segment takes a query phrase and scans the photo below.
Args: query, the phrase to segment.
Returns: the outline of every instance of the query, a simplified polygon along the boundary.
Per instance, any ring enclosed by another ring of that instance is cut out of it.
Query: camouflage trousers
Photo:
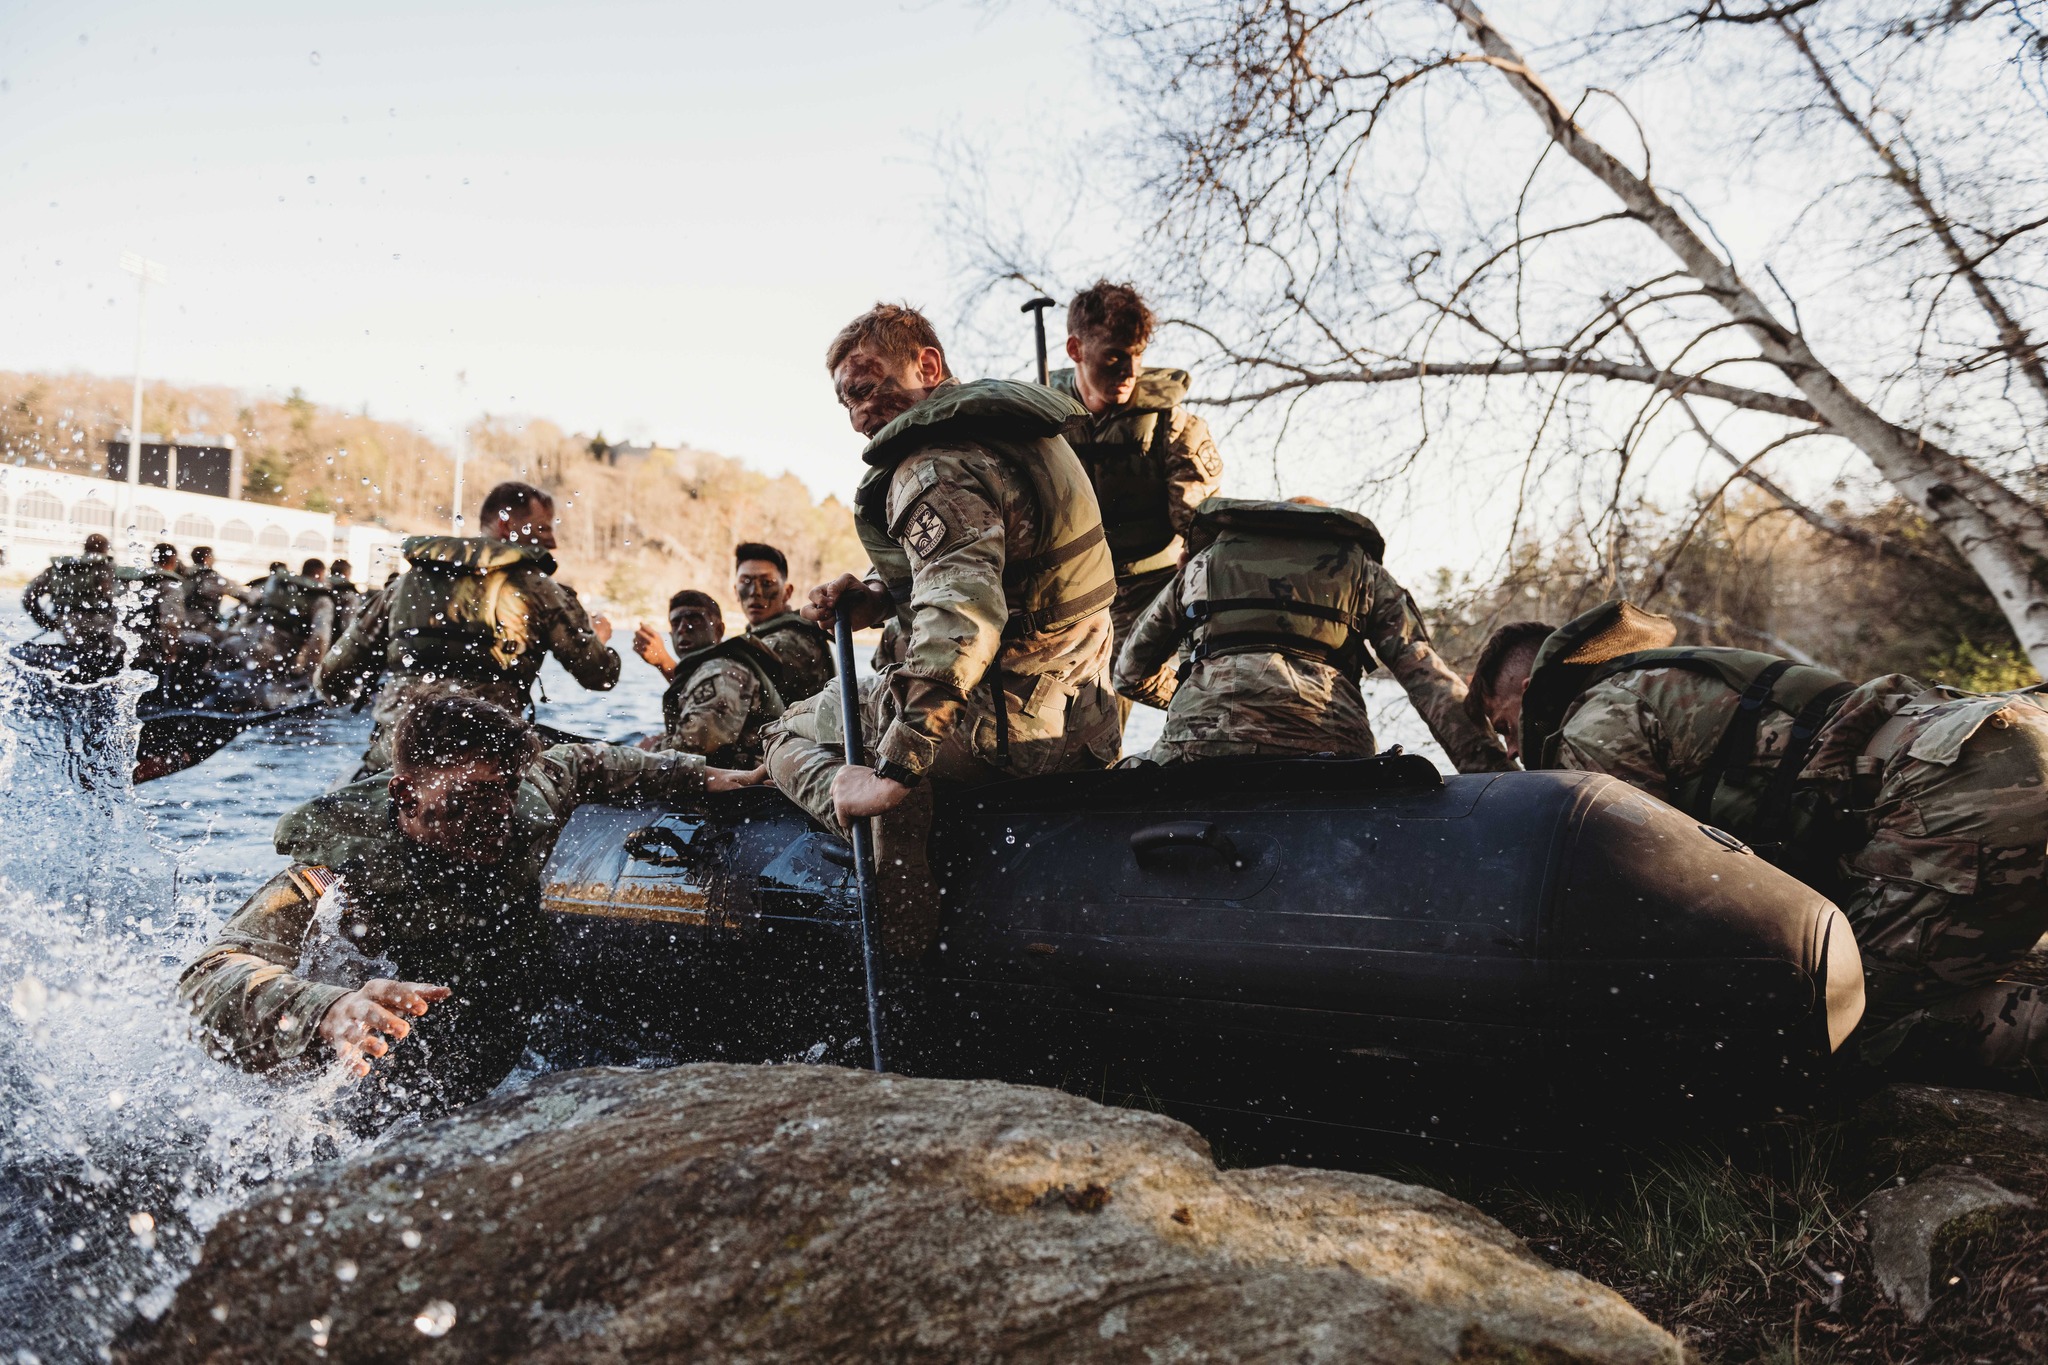
[[[1150,755],[1161,764],[1240,756],[1284,757],[1327,752],[1361,758],[1377,752],[1368,714],[1357,680],[1322,662],[1271,651],[1223,655],[1200,662],[1174,692],[1161,736]]]
[[[1120,651],[1146,607],[1175,579],[1177,569],[1170,567],[1117,580],[1117,591],[1110,607],[1113,633],[1113,651]],[[1127,721],[1134,702],[1129,698],[1118,696],[1116,702],[1120,730]]]
[[[370,741],[352,781],[360,781],[393,767],[392,746],[398,725],[408,711],[423,700],[441,696],[471,695],[523,716],[530,712],[530,700],[523,690],[511,682],[478,683],[455,679],[430,678],[394,678],[385,682],[372,705],[373,726]]]
[[[1883,768],[1864,810],[1870,839],[1842,861],[1842,870],[1856,885],[1843,901],[1865,964],[1867,1002],[1863,1055],[1881,1063],[1901,1049],[1960,1053],[1982,1065],[2011,1065],[2028,1053],[2048,1060],[2048,1005],[2039,989],[2002,978],[2048,933],[2048,712],[2032,696],[1958,698],[1933,692],[1917,698],[1874,735],[1863,763]]]

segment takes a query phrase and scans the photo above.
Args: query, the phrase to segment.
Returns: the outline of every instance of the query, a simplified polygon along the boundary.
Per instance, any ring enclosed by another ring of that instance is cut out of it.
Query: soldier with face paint
[[[701,758],[585,743],[542,749],[524,719],[476,698],[450,695],[426,699],[406,713],[394,735],[393,769],[322,796],[287,814],[277,827],[276,846],[292,863],[257,891],[182,975],[179,990],[212,1053],[250,1071],[278,1072],[338,1062],[364,1082],[346,1100],[355,1127],[375,1130],[407,1112],[430,1115],[481,1097],[506,1076],[524,1051],[528,1019],[547,996],[547,932],[540,908],[541,870],[568,816],[585,801],[678,801],[747,784],[749,776],[708,767]]]

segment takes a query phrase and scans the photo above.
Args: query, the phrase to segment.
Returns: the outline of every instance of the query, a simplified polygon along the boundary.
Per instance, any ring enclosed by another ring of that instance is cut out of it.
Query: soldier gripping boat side
[[[827,368],[854,428],[868,438],[855,521],[873,568],[866,582],[849,575],[813,589],[803,615],[828,622],[844,597],[857,628],[894,616],[904,624],[904,662],[862,686],[860,723],[878,760],[872,768],[848,766],[840,749],[843,722],[832,690],[793,706],[764,735],[768,768],[779,788],[830,829],[875,816],[876,855],[882,876],[882,940],[897,953],[915,955],[929,945],[941,909],[926,857],[934,785],[971,786],[1050,772],[1107,766],[1119,756],[1119,721],[1108,679],[1114,573],[1093,490],[1061,431],[1082,412],[1069,398],[1037,385],[954,379],[930,322],[910,308],[881,304],[843,329],[827,350]]]
[[[1184,370],[1140,366],[1154,327],[1153,315],[1133,286],[1101,280],[1075,297],[1068,306],[1066,352],[1074,367],[1051,372],[1049,384],[1078,401],[1087,414],[1065,432],[1095,491],[1114,566],[1117,594],[1111,609],[1117,649],[1121,648],[1145,607],[1174,576],[1196,509],[1220,487],[1223,464],[1206,423],[1182,406],[1190,378]],[[1159,704],[1147,695],[1135,699]]]
[[[617,684],[620,658],[609,646],[610,623],[588,617],[572,589],[555,579],[553,497],[530,485],[508,481],[491,490],[481,508],[482,537],[421,536],[403,543],[408,572],[371,598],[322,662],[320,688],[337,702],[362,693],[382,676],[373,709],[375,726],[358,775],[365,776],[389,767],[391,735],[406,709],[428,695],[473,695],[523,715],[531,713],[533,687],[545,658],[551,653],[585,688],[603,692]]]
[[[1930,687],[1898,673],[1855,684],[1824,669],[1738,648],[1675,647],[1672,623],[1617,600],[1556,629],[1534,622],[1501,627],[1481,654],[1469,705],[1518,747],[1526,765],[1598,771],[1620,778],[1741,839],[1836,900],[1848,915],[1862,952],[1868,1000],[1860,1052],[1873,1064],[1954,1063],[1999,1066],[2048,1057],[2048,1004],[2038,987],[1999,980],[2048,930],[2048,698],[2039,689],[1983,696]]]
[[[391,770],[317,798],[284,816],[275,843],[292,864],[257,891],[183,973],[179,989],[211,1051],[248,1070],[263,1071],[341,1059],[360,1077],[396,1049],[348,1100],[354,1125],[379,1129],[406,1111],[428,1115],[478,1099],[504,1078],[523,1054],[529,1015],[545,1001],[545,928],[539,905],[540,875],[556,836],[576,806],[590,801],[687,801],[743,782],[691,755],[647,753],[611,745],[573,743],[543,750],[522,718],[476,698],[437,695],[408,711],[396,730]]]
[[[1504,749],[1466,715],[1466,684],[1435,652],[1410,595],[1383,568],[1384,542],[1369,519],[1304,498],[1279,503],[1213,498],[1203,501],[1189,528],[1189,559],[1154,597],[1120,646],[1114,679],[1122,695],[1168,709],[1165,728],[1151,756],[1165,763],[1220,757],[1329,753],[1369,757],[1376,749],[1358,680],[1382,662],[1393,673],[1459,772],[1498,771],[1512,766]]]

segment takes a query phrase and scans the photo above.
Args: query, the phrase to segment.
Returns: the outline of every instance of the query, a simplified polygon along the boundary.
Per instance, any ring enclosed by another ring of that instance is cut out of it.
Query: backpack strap
[[[1701,822],[1709,822],[1713,800],[1727,771],[1754,753],[1756,738],[1763,711],[1778,681],[1794,665],[1792,660],[1781,659],[1762,670],[1743,692],[1735,712],[1699,777],[1699,783],[1694,799],[1688,806],[1688,813]]]
[[[1829,686],[1814,696],[1795,717],[1787,748],[1760,803],[1757,826],[1758,834],[1775,834],[1782,828],[1789,814],[1795,784],[1818,743],[1822,728],[1843,700],[1855,689],[1854,684],[1844,681]]]

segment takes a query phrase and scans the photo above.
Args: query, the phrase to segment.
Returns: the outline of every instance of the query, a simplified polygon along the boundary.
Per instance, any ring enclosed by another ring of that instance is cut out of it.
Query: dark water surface
[[[330,710],[247,732],[199,766],[137,789],[125,781],[137,731],[133,704],[144,682],[132,676],[86,689],[67,689],[6,660],[3,649],[33,629],[12,604],[0,609],[0,1359],[0,1365],[103,1360],[116,1333],[139,1314],[158,1314],[192,1263],[205,1232],[254,1186],[295,1167],[360,1146],[323,1112],[343,1080],[332,1072],[280,1082],[251,1076],[211,1060],[194,1044],[173,996],[178,973],[245,898],[283,865],[270,840],[279,816],[352,773],[368,734],[368,716]],[[614,738],[660,726],[659,674],[628,653],[618,689],[587,694],[550,662],[539,718],[564,731]],[[1402,742],[1443,761],[1396,687],[1383,680],[1367,687],[1382,743]],[[1141,751],[1158,733],[1160,713],[1138,708],[1126,748]]]

